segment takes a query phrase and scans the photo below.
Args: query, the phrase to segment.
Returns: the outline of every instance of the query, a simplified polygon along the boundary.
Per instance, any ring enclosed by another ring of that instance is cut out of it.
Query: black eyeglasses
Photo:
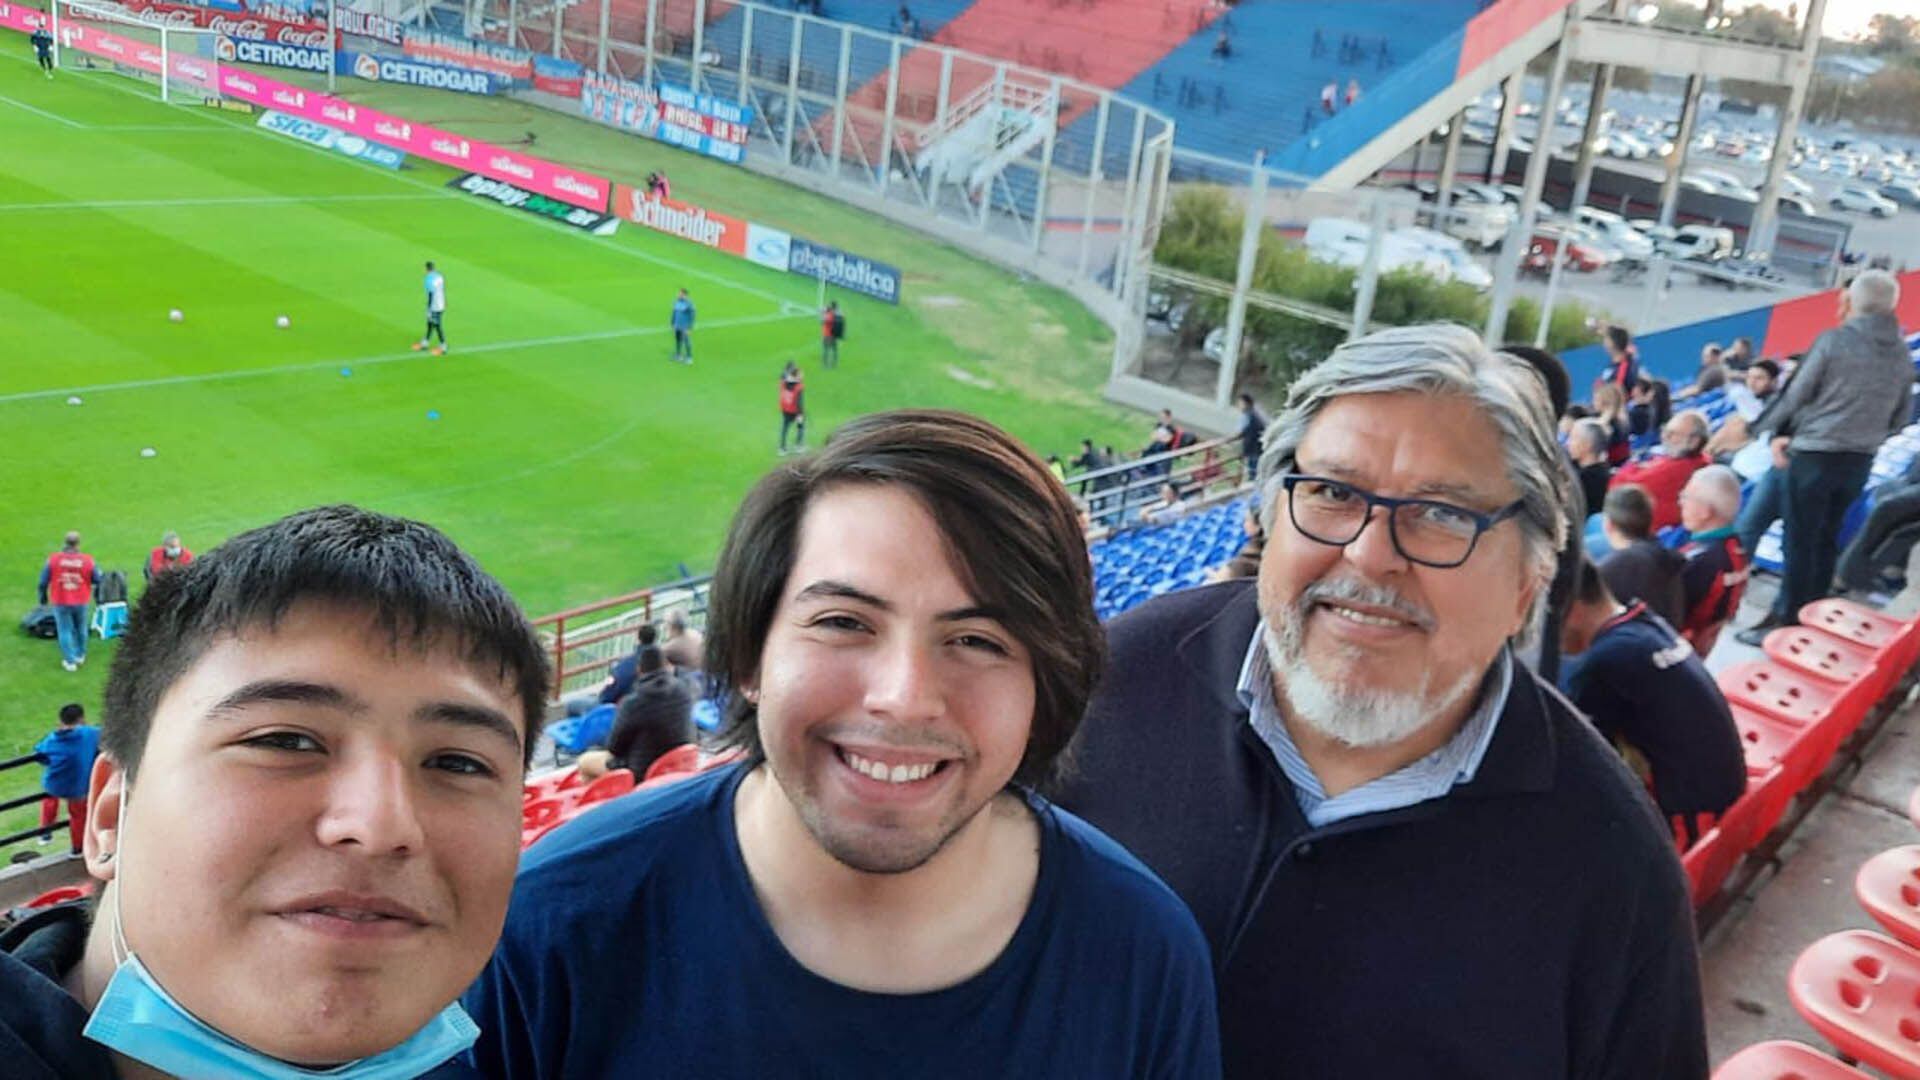
[[[1525,502],[1520,499],[1488,515],[1439,500],[1391,498],[1374,494],[1338,480],[1289,472],[1280,478],[1288,497],[1289,516],[1296,529],[1313,541],[1341,548],[1355,541],[1372,519],[1375,506],[1386,509],[1390,538],[1396,551],[1410,562],[1436,568],[1454,568],[1469,559],[1481,535],[1500,523],[1521,513]]]

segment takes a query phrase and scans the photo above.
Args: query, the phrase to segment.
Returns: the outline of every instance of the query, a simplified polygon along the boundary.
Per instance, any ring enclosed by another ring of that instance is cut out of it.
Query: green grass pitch
[[[818,368],[814,284],[630,226],[601,239],[446,190],[452,171],[417,161],[398,174],[258,131],[249,115],[157,102],[149,85],[106,72],[66,71],[44,80],[18,34],[0,36],[0,323],[0,581],[8,630],[0,636],[0,757],[25,752],[69,699],[97,708],[111,647],[97,642],[80,674],[61,672],[55,646],[14,632],[46,554],[69,527],[83,530],[87,549],[138,584],[140,561],[170,527],[197,550],[298,507],[345,500],[435,523],[479,557],[534,614],[668,579],[679,562],[707,569],[738,497],[775,459],[777,370],[791,356],[806,366],[812,439],[853,415],[907,404],[961,408],[995,419],[1042,451],[1069,452],[1082,434],[1130,448],[1142,441],[1143,422],[1097,398],[1108,350],[1106,331],[1076,303],[882,221],[718,163],[513,102],[349,83],[346,96],[480,138],[540,137],[535,150],[633,181],[654,167],[671,167],[677,195],[890,261],[907,273],[902,307],[837,293],[850,324],[838,370]],[[447,276],[449,356],[410,351],[422,328],[422,261],[433,258]],[[671,365],[666,310],[683,284],[699,306],[695,365]],[[0,799],[35,789],[37,769],[0,773]],[[19,810],[0,816],[0,834],[32,823]]]

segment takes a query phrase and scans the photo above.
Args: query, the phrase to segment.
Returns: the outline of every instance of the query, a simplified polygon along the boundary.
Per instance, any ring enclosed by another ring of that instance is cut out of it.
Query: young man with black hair
[[[840,429],[819,453],[778,465],[745,498],[718,559],[708,615],[707,672],[729,692],[723,741],[746,752],[743,762],[612,804],[558,830],[528,853],[498,955],[466,1001],[484,1027],[475,1062],[490,1077],[700,1076],[709,1080],[774,1074],[843,1077],[1217,1077],[1220,1069],[1211,977],[1200,932],[1177,898],[1118,845],[1033,792],[1052,776],[1104,664],[1089,563],[1071,499],[1038,458],[990,424],[955,412],[907,411],[869,415]]]
[[[1591,562],[1583,562],[1563,637],[1563,652],[1581,659],[1571,672],[1568,697],[1650,782],[1658,806],[1691,837],[1697,837],[1746,790],[1746,773],[1741,739],[1723,694],[1691,645],[1642,602],[1623,604],[1616,600]]]
[[[1604,534],[1612,552],[1599,562],[1599,571],[1613,595],[1627,601],[1641,601],[1672,626],[1683,621],[1685,609],[1682,575],[1686,557],[1661,545],[1653,533],[1653,500],[1643,488],[1630,484],[1610,489],[1602,506]]]
[[[302,512],[239,536],[155,580],[133,612],[106,684],[100,755],[91,774],[86,869],[101,885],[95,914],[78,904],[55,908],[8,932],[0,957],[0,1069],[8,1076],[81,1080],[302,1075],[297,1068],[346,1077],[467,1076],[456,1059],[476,1033],[456,998],[487,962],[505,913],[519,851],[521,784],[550,683],[545,649],[505,590],[444,536],[427,526],[346,506]]]

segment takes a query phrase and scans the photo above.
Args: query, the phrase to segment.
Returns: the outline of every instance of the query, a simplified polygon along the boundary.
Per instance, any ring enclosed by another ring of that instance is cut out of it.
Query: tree
[[[1886,13],[1877,13],[1871,17],[1867,33],[1863,41],[1869,54],[1877,56],[1902,56],[1912,54],[1916,51],[1916,43],[1920,41],[1920,21],[1912,17],[1894,15]]]

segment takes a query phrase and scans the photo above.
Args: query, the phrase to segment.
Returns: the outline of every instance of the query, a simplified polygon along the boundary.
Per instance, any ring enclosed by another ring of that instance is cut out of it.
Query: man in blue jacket
[[[1140,857],[1188,903],[1213,949],[1226,1076],[1688,1078],[1708,1072],[1698,968],[1687,887],[1666,828],[1617,756],[1570,707],[1512,656],[1544,599],[1564,535],[1568,484],[1544,386],[1533,370],[1456,326],[1391,328],[1345,345],[1297,381],[1264,446],[1259,479],[1268,538],[1257,578],[1165,595],[1114,620],[1107,629],[1114,662],[1073,748],[1079,769],[1059,799]]]
[[[34,748],[43,761],[40,825],[44,831],[39,841],[43,846],[51,842],[51,830],[63,800],[68,812],[72,854],[80,854],[86,819],[88,785],[98,745],[98,729],[87,724],[83,705],[70,702],[59,710],[59,726],[41,739]]]
[[[674,350],[671,358],[675,361],[690,365],[692,361],[691,332],[694,326],[696,312],[686,289],[681,288],[670,312],[670,322],[674,335]]]

